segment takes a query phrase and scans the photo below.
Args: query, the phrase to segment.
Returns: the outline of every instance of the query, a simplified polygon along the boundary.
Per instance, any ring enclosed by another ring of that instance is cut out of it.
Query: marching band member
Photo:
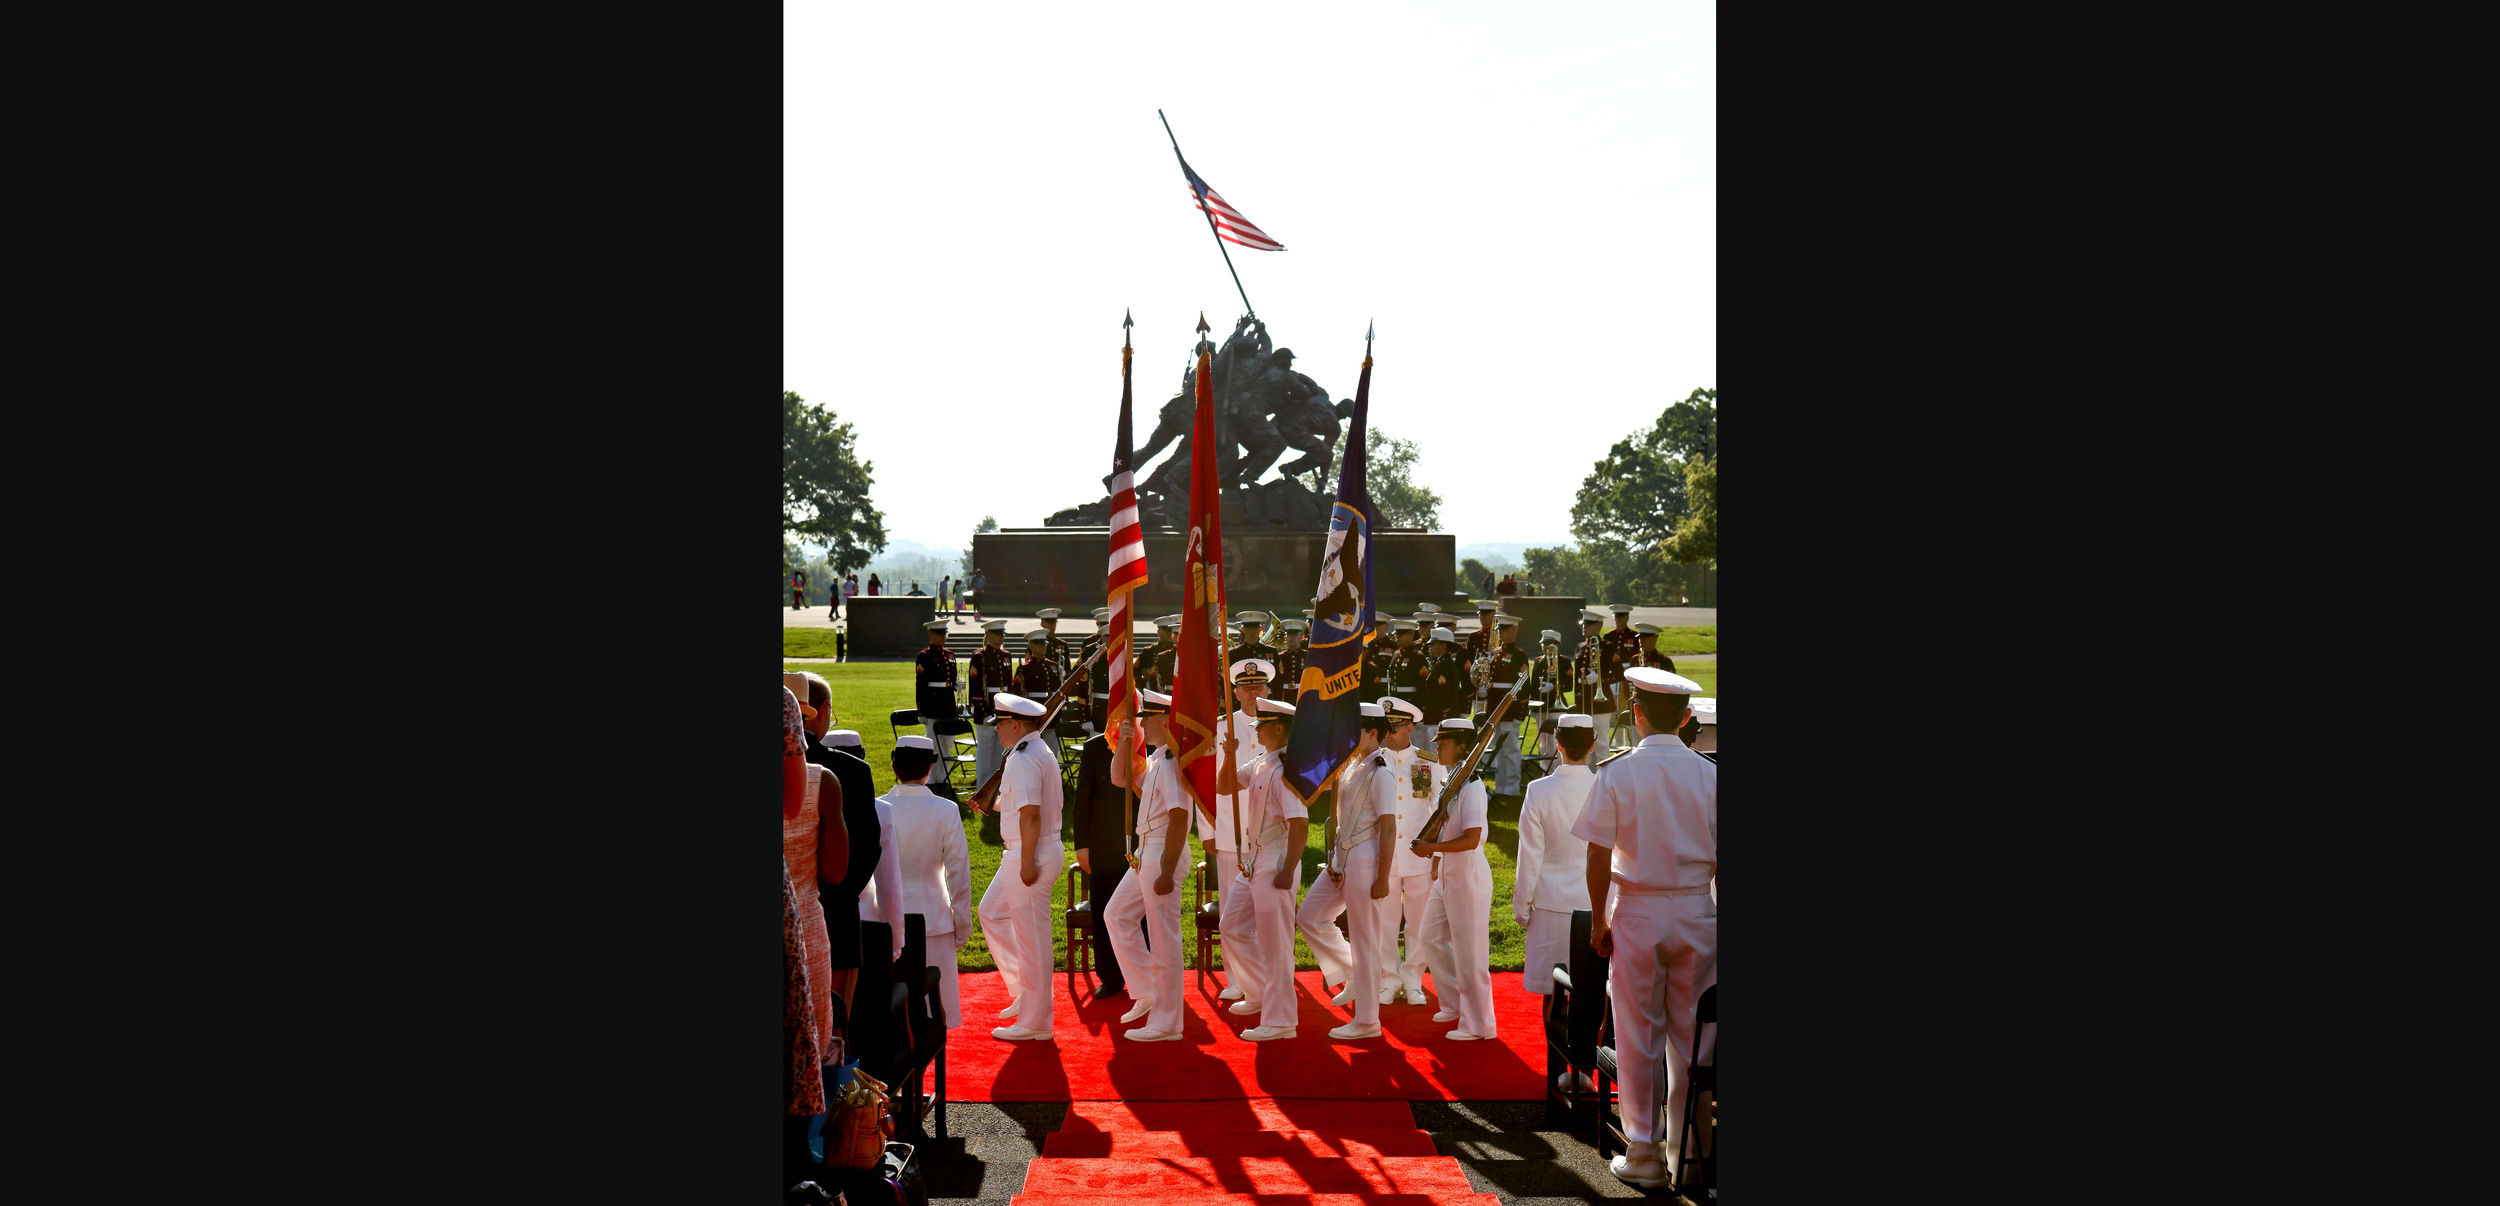
[[[1307,810],[1282,780],[1284,751],[1295,710],[1291,705],[1260,699],[1257,755],[1245,773],[1235,756],[1238,741],[1226,736],[1218,786],[1233,788],[1242,803],[1248,869],[1223,898],[1221,924],[1228,968],[1238,959],[1250,997],[1228,1007],[1236,1015],[1259,1014],[1259,1024],[1240,1036],[1252,1042],[1291,1038],[1297,1035],[1298,1007],[1294,984],[1294,918],[1301,854],[1307,838]]]
[[[970,658],[969,700],[976,731],[975,783],[986,783],[1000,761],[1000,747],[991,697],[1001,691],[1017,690],[1016,668],[1013,657],[1004,646],[1006,619],[986,621],[982,626],[984,646]]]
[[[1481,779],[1471,775],[1455,796],[1438,843],[1413,839],[1409,847],[1417,856],[1443,855],[1422,924],[1441,1005],[1433,1020],[1459,1023],[1446,1037],[1456,1041],[1496,1038],[1489,968],[1491,872],[1482,844],[1489,829],[1487,799]],[[1452,719],[1437,733],[1441,762],[1453,772],[1463,759],[1474,728]]]
[[[1573,834],[1589,843],[1584,871],[1589,899],[1605,906],[1593,911],[1591,948],[1611,959],[1608,984],[1621,1070],[1619,1099],[1628,1151],[1610,1161],[1611,1172],[1629,1185],[1667,1186],[1675,1170],[1698,995],[1715,983],[1716,905],[1711,893],[1716,871],[1716,766],[1674,736],[1690,716],[1689,700],[1699,684],[1652,667],[1633,667],[1624,676],[1635,692],[1633,712],[1640,743],[1597,773]]]
[[[1182,941],[1180,919],[1184,896],[1177,890],[1181,862],[1187,851],[1186,814],[1193,810],[1173,756],[1166,718],[1171,702],[1168,696],[1147,689],[1140,692],[1139,716],[1142,742],[1157,747],[1138,792],[1136,831],[1139,841],[1135,871],[1122,879],[1101,922],[1109,926],[1114,950],[1134,1004],[1119,1020],[1147,1024],[1122,1033],[1124,1038],[1142,1042],[1177,1041],[1183,1037]],[[1141,933],[1141,919],[1150,930]]]
[[[1571,833],[1583,809],[1594,776],[1587,762],[1594,740],[1594,719],[1587,714],[1565,713],[1553,719],[1558,759],[1551,773],[1529,784],[1518,823],[1518,841],[1512,913],[1525,932],[1524,987],[1541,995],[1550,994],[1554,965],[1570,965],[1569,937],[1571,913],[1590,908],[1586,879],[1586,842]]]
[[[1579,711],[1593,717],[1595,734],[1591,765],[1607,756],[1611,749],[1611,730],[1615,722],[1613,686],[1619,681],[1620,666],[1613,662],[1603,641],[1603,618],[1593,611],[1582,612],[1582,640],[1573,658],[1575,681],[1574,697],[1580,704]]]
[[[1001,1040],[1047,1040],[1053,1036],[1054,964],[1050,910],[1054,873],[1064,864],[1061,837],[1063,791],[1059,764],[1048,735],[1037,732],[1046,712],[1042,702],[1003,691],[995,697],[1001,741],[1009,746],[996,803],[1006,847],[1002,861],[980,903],[978,914],[1012,1003],[999,1015],[1015,1023],[991,1031]]]

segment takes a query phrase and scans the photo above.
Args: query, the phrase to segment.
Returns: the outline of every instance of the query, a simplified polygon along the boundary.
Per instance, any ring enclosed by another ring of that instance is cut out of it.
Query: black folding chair
[[[896,963],[883,956],[893,945],[892,928],[882,921],[860,923],[861,965],[855,985],[848,1032],[848,1051],[871,1076],[892,1087],[909,1061],[911,1039],[910,1002],[913,988],[896,980]]]
[[[938,718],[929,728],[929,734],[944,765],[943,778],[952,785],[959,774],[969,780],[977,757],[971,750],[975,742],[972,723],[965,718]]]
[[[921,715],[916,708],[894,709],[889,716],[891,734],[899,742],[900,728],[922,726]]]
[[[1085,973],[1090,976],[1093,972],[1093,912],[1088,878],[1072,860],[1066,867],[1067,898],[1071,905],[1063,912],[1064,944],[1068,954],[1068,974],[1072,1000],[1081,961]]]
[[[1545,1017],[1547,1055],[1546,1096],[1549,1118],[1559,1126],[1568,1118],[1571,1129],[1594,1131],[1603,1124],[1607,1102],[1593,1087],[1599,1033],[1606,1018],[1608,960],[1589,949],[1588,938],[1593,919],[1589,910],[1575,911],[1571,923],[1570,964],[1555,966],[1553,992],[1548,998]],[[1582,1088],[1582,1078],[1591,1078],[1592,1087]]]
[[[1195,936],[1196,970],[1202,979],[1214,969],[1212,952],[1221,948],[1220,902],[1216,897],[1216,882],[1212,859],[1196,864],[1192,887],[1192,911],[1196,919]]]
[[[1715,984],[1702,992],[1696,1004],[1696,1018],[1688,1066],[1689,1073],[1683,1113],[1683,1126],[1678,1140],[1679,1159],[1673,1180],[1679,1187],[1684,1185],[1686,1168],[1698,1167],[1700,1196],[1693,1200],[1706,1203],[1715,1200],[1715,1052],[1712,1065],[1704,1065],[1698,1062],[1704,1026],[1715,1026]],[[1705,1155],[1695,1155],[1704,1135],[1710,1139],[1712,1151]],[[1708,1094],[1709,1117],[1702,1116],[1703,1094]]]

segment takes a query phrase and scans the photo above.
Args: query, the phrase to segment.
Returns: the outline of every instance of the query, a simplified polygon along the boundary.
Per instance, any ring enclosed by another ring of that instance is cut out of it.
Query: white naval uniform
[[[1168,745],[1149,756],[1147,773],[1140,788],[1136,819],[1138,865],[1122,878],[1104,913],[1112,946],[1131,999],[1152,999],[1152,1007],[1143,1020],[1145,1029],[1178,1034],[1184,1022],[1181,919],[1187,873],[1187,830],[1171,823],[1171,811],[1193,812]],[[1159,876],[1168,841],[1184,843],[1173,873],[1173,891],[1157,895],[1152,882]],[[1141,933],[1141,920],[1152,929]]]
[[[1273,753],[1260,761],[1243,791],[1245,838],[1250,843],[1251,873],[1235,893],[1225,896],[1222,927],[1228,964],[1239,955],[1254,955],[1242,961],[1245,971],[1255,967],[1256,983],[1245,988],[1249,999],[1260,1003],[1259,1026],[1294,1028],[1298,1021],[1298,1000],[1294,980],[1294,939],[1300,863],[1298,852],[1288,844],[1289,821],[1308,818],[1305,806],[1284,782],[1284,759]],[[1273,883],[1280,870],[1287,873],[1287,886],[1278,889]],[[1243,902],[1236,921],[1236,897]]]
[[[1443,833],[1446,840],[1457,840],[1470,828],[1480,830],[1478,846],[1470,850],[1440,855],[1441,868],[1426,908],[1423,931],[1442,1008],[1459,1014],[1454,1031],[1490,1038],[1496,1036],[1489,968],[1489,950],[1492,879],[1483,841],[1490,838],[1487,797],[1482,782],[1471,778],[1456,794]]]
[[[1372,765],[1380,758],[1376,752],[1340,776],[1333,807],[1339,815],[1336,849],[1329,852],[1328,866],[1338,874],[1319,873],[1297,912],[1297,926],[1321,965],[1325,984],[1333,974],[1337,982],[1351,984],[1355,1024],[1377,1025],[1378,931],[1382,902],[1372,899],[1371,890],[1383,852],[1377,839],[1378,805],[1371,777],[1381,769]],[[1348,917],[1348,932],[1340,936],[1333,921],[1340,911]]]
[[[939,969],[945,1027],[961,1026],[957,956],[961,941],[971,933],[971,886],[963,824],[956,803],[929,791],[923,784],[898,783],[879,803],[891,807],[904,913],[923,916],[927,963]]]
[[[1424,748],[1411,746],[1406,751],[1381,750],[1388,760],[1397,830],[1390,875],[1390,896],[1382,902],[1382,940],[1379,966],[1381,988],[1397,988],[1421,999],[1427,954],[1423,937],[1423,919],[1433,883],[1431,859],[1412,854],[1408,846],[1431,815],[1447,773]],[[1411,785],[1415,766],[1427,765],[1430,782],[1424,793],[1417,795]],[[1399,958],[1399,923],[1403,922],[1405,954]]]
[[[883,797],[874,801],[879,827],[880,853],[871,881],[861,889],[858,908],[860,920],[882,922],[888,925],[891,936],[888,962],[899,958],[904,940],[904,897],[900,883],[900,859],[891,805]]]
[[[1223,936],[1222,955],[1227,990],[1238,989],[1242,1000],[1264,1002],[1261,991],[1266,979],[1255,937],[1257,923],[1256,906],[1246,891],[1236,891],[1232,882],[1243,877],[1247,855],[1236,855],[1233,848],[1220,848],[1211,856],[1213,878],[1219,886],[1219,932]],[[1219,812],[1226,824],[1223,838],[1231,839],[1232,809],[1239,810],[1244,842],[1250,842],[1256,819],[1247,803],[1248,787],[1257,768],[1276,759],[1255,740],[1255,730],[1243,732],[1237,752],[1236,773],[1245,790],[1233,795],[1218,794]],[[1223,732],[1218,729],[1219,757]]]
[[[1574,836],[1612,849],[1609,908],[1614,947],[1608,989],[1615,1020],[1625,1138],[1632,1143],[1659,1143],[1666,1168],[1675,1169],[1698,994],[1715,984],[1716,905],[1711,895],[1716,866],[1716,765],[1687,748],[1674,734],[1656,734],[1597,772]],[[1713,1044],[1704,1043],[1706,1063]]]
[[[1061,836],[1063,796],[1060,768],[1049,747],[1050,735],[1038,732],[1018,742],[1008,754],[996,803],[1007,848],[997,871],[979,903],[978,916],[1004,984],[1019,1009],[1013,1025],[1045,1032],[1052,1030],[1055,987],[1050,907],[1053,887],[1064,860]],[[1040,826],[1034,861],[1040,873],[1032,885],[1022,883],[1021,809],[1038,809]]]
[[[1196,832],[1204,849],[1214,851],[1206,855],[1220,897],[1224,886],[1236,877],[1234,814],[1238,806],[1238,796],[1217,793],[1212,817],[1193,807]],[[1241,754],[1246,755],[1257,749],[1255,716],[1238,710],[1230,715],[1237,729]],[[1220,755],[1220,742],[1226,734],[1226,721],[1219,717],[1215,731],[1216,746],[1209,752]]]
[[[1518,852],[1512,909],[1514,917],[1526,917],[1524,987],[1541,995],[1550,994],[1554,965],[1571,966],[1570,925],[1572,912],[1589,908],[1585,873],[1587,841],[1572,835],[1594,780],[1588,765],[1558,762],[1552,774],[1528,784],[1518,825]]]

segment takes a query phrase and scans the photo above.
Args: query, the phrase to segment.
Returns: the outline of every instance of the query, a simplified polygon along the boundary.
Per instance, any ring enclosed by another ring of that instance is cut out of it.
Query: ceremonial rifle
[[[1456,796],[1473,777],[1482,757],[1487,750],[1506,714],[1534,672],[1531,668],[1523,670],[1519,678],[1487,715],[1484,728],[1475,745],[1457,767],[1452,768],[1435,810],[1418,830],[1417,841],[1437,843],[1442,840],[1441,831],[1447,823],[1450,807]],[[1437,853],[1433,858],[1433,877],[1436,881],[1440,857]]]
[[[1043,704],[1045,711],[1033,735],[1049,736],[1058,710],[1064,704],[1070,685],[1077,681],[1077,676],[1101,656],[1108,643],[1098,647],[1077,664],[1076,670],[1063,678],[1062,683]],[[968,803],[977,811],[991,811],[991,805],[1000,789],[1007,759],[1002,758],[1000,764],[969,798]]]

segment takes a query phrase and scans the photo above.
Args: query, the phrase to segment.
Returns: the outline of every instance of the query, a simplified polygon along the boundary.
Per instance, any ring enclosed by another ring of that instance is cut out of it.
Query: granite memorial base
[[[976,534],[972,563],[988,577],[981,608],[988,615],[1028,615],[1041,608],[1057,606],[1081,617],[1104,603],[1109,534],[1105,528],[1054,527]],[[1233,611],[1260,610],[1295,619],[1309,606],[1327,539],[1326,531],[1226,531],[1223,541],[1226,600]],[[1429,601],[1445,609],[1466,609],[1466,597],[1455,589],[1455,536],[1420,532],[1374,532],[1372,543],[1375,608],[1399,616],[1413,615],[1418,603]],[[1150,581],[1135,596],[1140,620],[1180,611],[1186,532],[1166,530],[1144,533]]]
[[[849,657],[907,657],[928,643],[925,624],[935,616],[933,596],[866,596],[854,596],[846,606],[848,626],[846,650]]]

